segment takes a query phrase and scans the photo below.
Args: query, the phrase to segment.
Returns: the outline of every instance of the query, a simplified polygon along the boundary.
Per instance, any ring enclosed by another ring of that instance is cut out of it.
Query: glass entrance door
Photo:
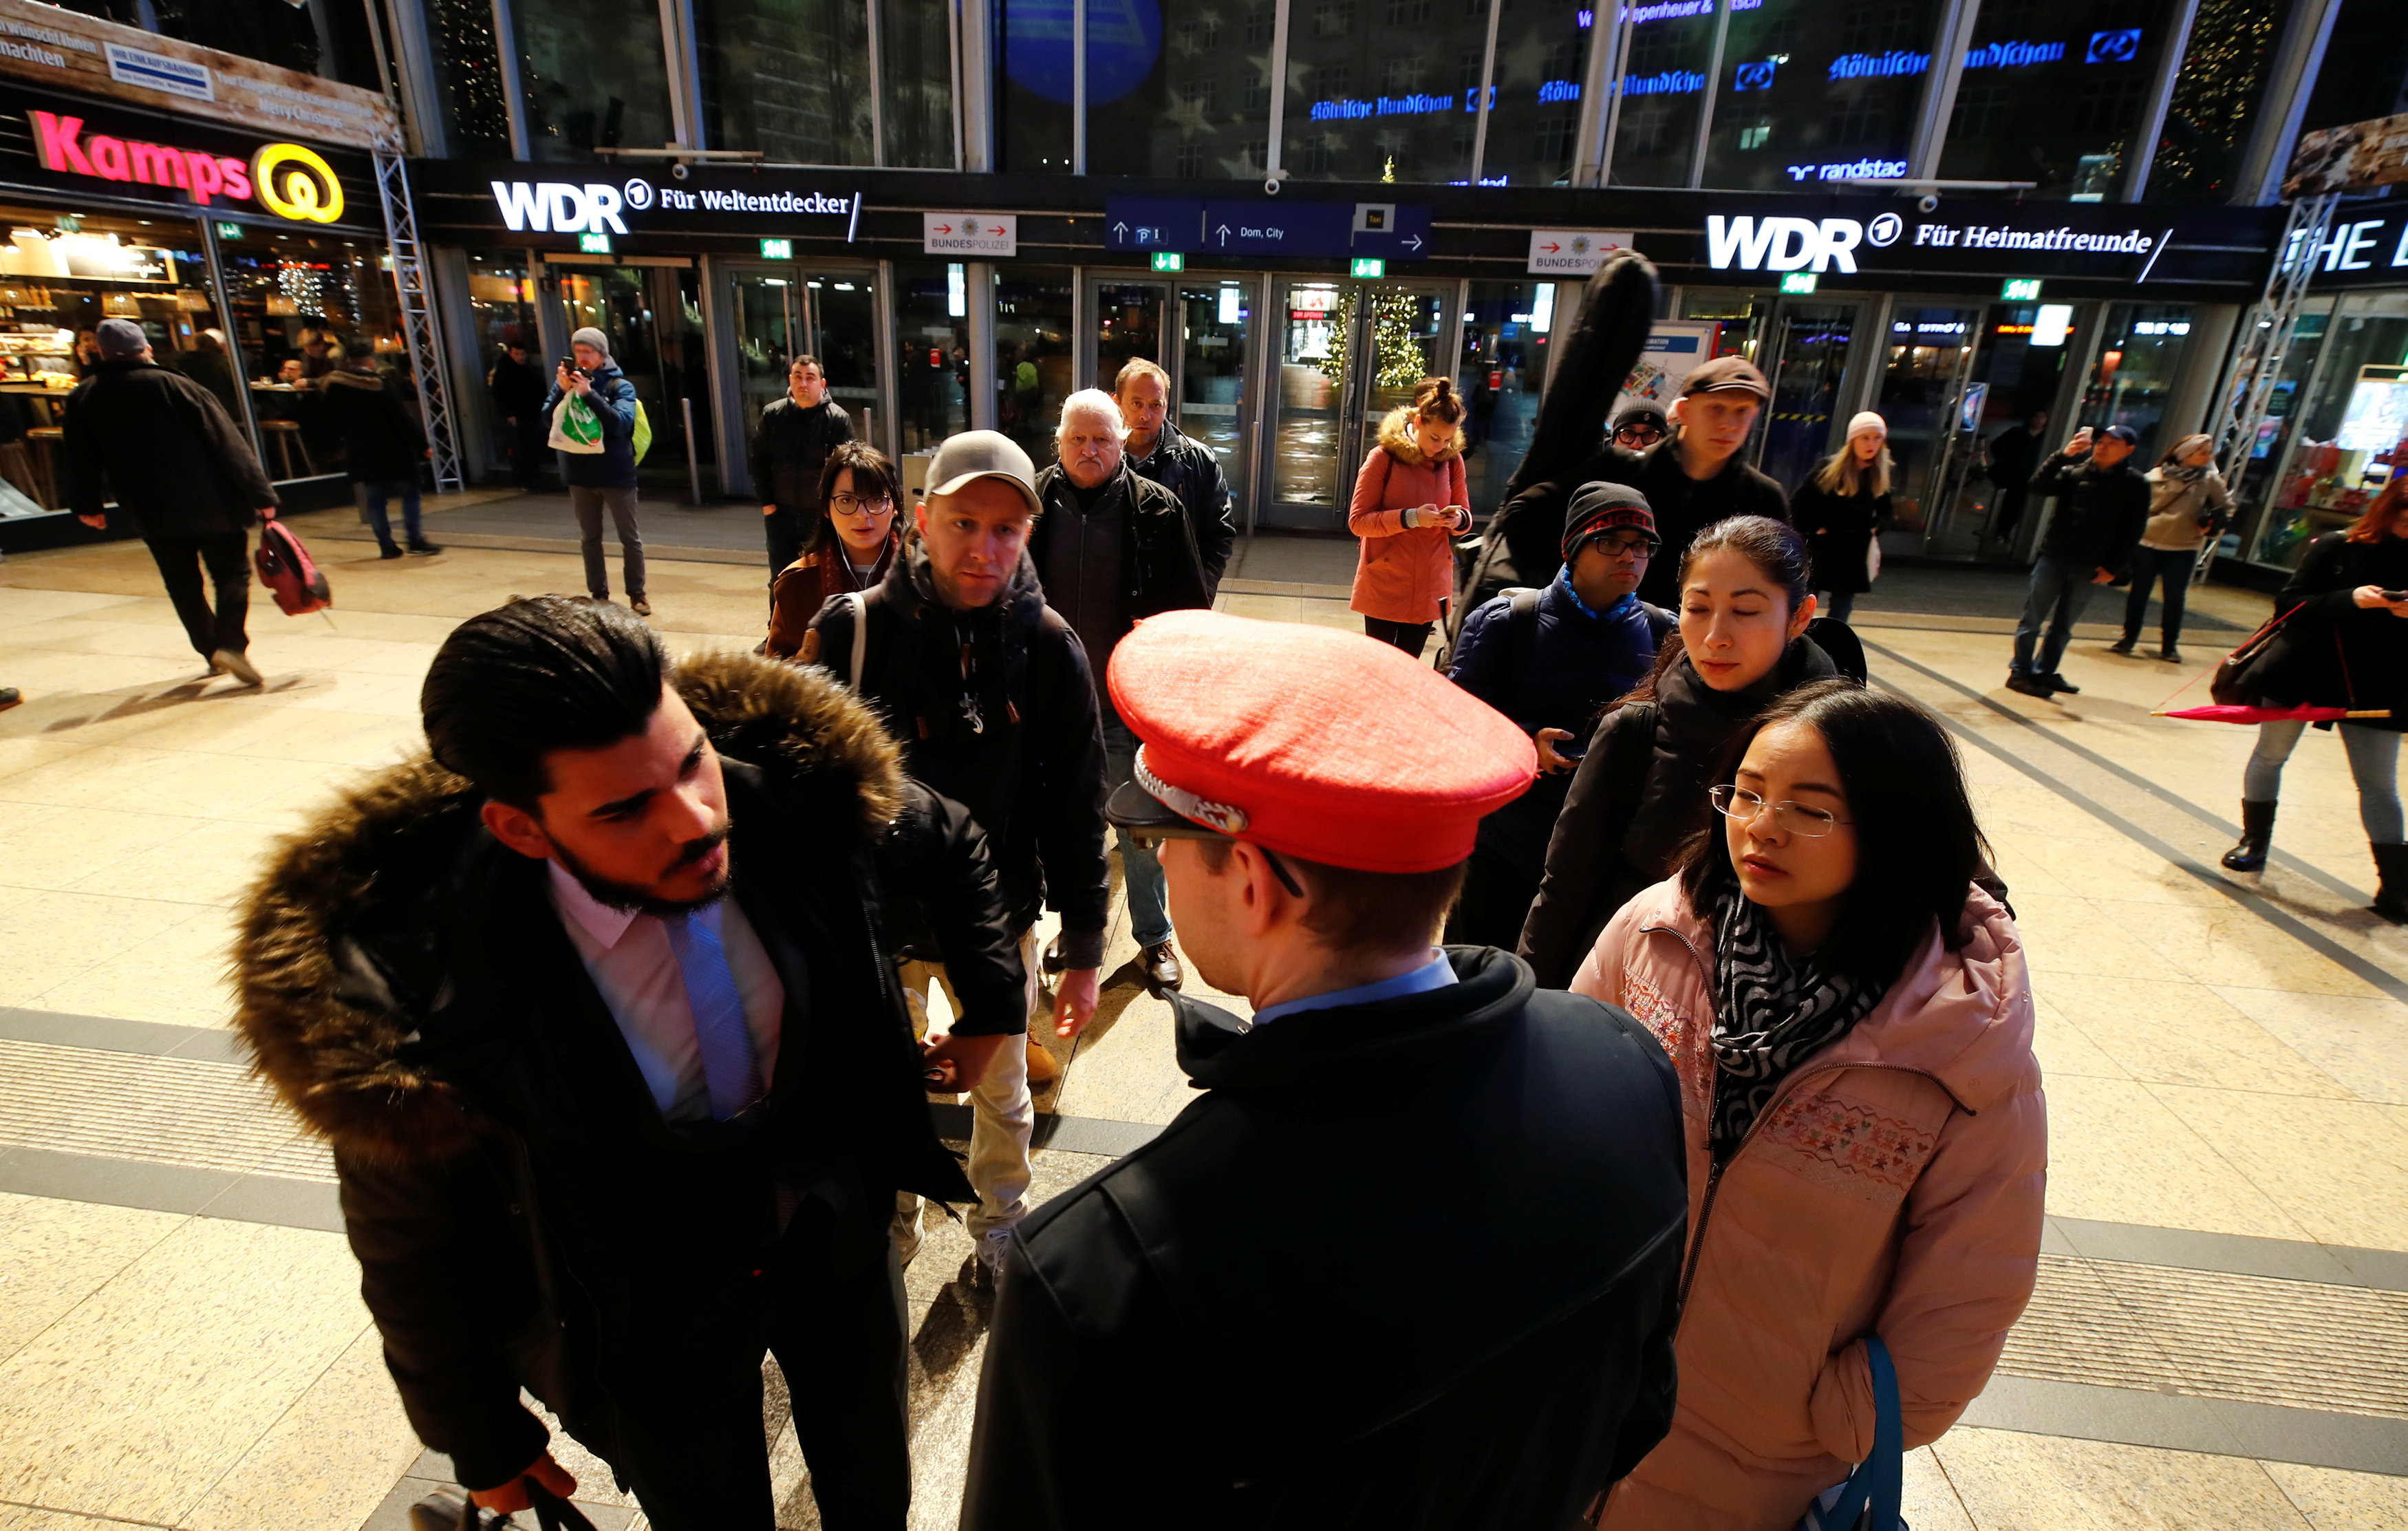
[[[828,382],[828,395],[852,416],[857,436],[884,447],[875,411],[881,395],[877,361],[878,321],[873,269],[779,265],[741,265],[731,267],[738,368],[738,406],[741,435],[749,441],[764,408],[788,393],[788,370],[794,358],[808,354],[817,359]]]
[[[1181,336],[1173,374],[1179,430],[1211,449],[1234,497],[1233,512],[1239,526],[1248,525],[1253,496],[1251,427],[1246,404],[1253,284],[1231,279],[1186,281],[1179,287],[1176,307]]]
[[[1446,287],[1391,282],[1376,286],[1319,279],[1281,279],[1274,282],[1281,338],[1277,393],[1274,402],[1272,490],[1265,519],[1269,524],[1316,530],[1342,527],[1356,474],[1373,444],[1380,421],[1391,409],[1408,401],[1424,378],[1440,376]]]
[[[2001,537],[2002,488],[1992,477],[1986,444],[2007,429],[2047,415],[2057,397],[2072,339],[2080,330],[2067,306],[1991,305],[1976,328],[1974,350],[1956,415],[1960,434],[1951,455],[1947,481],[1935,504],[1924,545],[1930,557],[2011,561],[2015,555],[2013,537]]]
[[[1915,534],[1929,547],[1952,462],[1959,447],[1961,401],[1973,352],[1972,338],[1983,311],[1980,306],[1923,306],[1912,298],[1895,301],[1884,354],[1880,386],[1873,408],[1889,425],[1888,444],[1896,467],[1893,487],[1893,510],[1900,531]]]
[[[1172,301],[1169,283],[1102,279],[1090,282],[1090,299],[1093,387],[1113,392],[1121,367],[1131,359],[1144,359],[1172,370],[1172,360],[1165,355],[1162,341],[1168,310]]]
[[[633,386],[652,432],[652,447],[638,470],[643,482],[685,489],[691,468],[698,471],[705,492],[717,488],[699,276],[690,264],[592,265],[552,265],[567,331],[588,326],[600,329],[609,337],[612,358]],[[686,420],[690,402],[695,440],[687,440]]]
[[[1856,332],[1859,306],[1854,303],[1798,303],[1783,301],[1772,322],[1773,347],[1769,379],[1773,396],[1759,440],[1757,467],[1794,494],[1833,449],[1833,427],[1850,346]]]

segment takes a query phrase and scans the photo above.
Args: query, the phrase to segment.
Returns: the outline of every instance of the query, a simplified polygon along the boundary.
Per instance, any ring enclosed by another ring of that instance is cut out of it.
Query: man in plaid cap
[[[1673,1406],[1672,1331],[1687,1209],[1677,1080],[1650,1035],[1625,1012],[1535,985],[1525,964],[1498,949],[1435,946],[1483,817],[1526,792],[1536,771],[1533,741],[1509,719],[1388,646],[1334,630],[1182,610],[1142,622],[1115,650],[1107,677],[1113,705],[1140,739],[1132,782],[1113,794],[1108,816],[1161,846],[1169,899],[1197,977],[1253,1011],[1174,994],[1179,1061],[1203,1095],[1152,1141],[1030,1215],[1009,1255],[983,1364],[963,1528],[1175,1526],[1570,1526],[1663,1436]]]

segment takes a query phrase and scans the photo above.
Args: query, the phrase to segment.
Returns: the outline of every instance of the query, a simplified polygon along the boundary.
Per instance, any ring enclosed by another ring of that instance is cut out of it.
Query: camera
[[[1264,183],[1263,189],[1266,195],[1275,196],[1280,194],[1283,183],[1291,173],[1284,167],[1269,172]]]
[[[691,174],[691,165],[685,162],[681,161],[673,164],[670,172],[673,178],[681,180],[688,179]]]
[[[1918,198],[1916,206],[1919,211],[1927,214],[1936,211],[1939,207],[1941,199],[1938,193],[1928,192]]]

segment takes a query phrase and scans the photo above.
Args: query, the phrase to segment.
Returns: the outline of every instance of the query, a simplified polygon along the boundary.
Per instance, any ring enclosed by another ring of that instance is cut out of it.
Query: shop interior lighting
[[[1233,284],[1225,284],[1218,291],[1217,322],[1224,324],[1233,324],[1239,322],[1240,314],[1240,289]]]
[[[2030,343],[2036,346],[2061,347],[2066,343],[2072,325],[2073,307],[2066,304],[2042,304],[2036,309]]]

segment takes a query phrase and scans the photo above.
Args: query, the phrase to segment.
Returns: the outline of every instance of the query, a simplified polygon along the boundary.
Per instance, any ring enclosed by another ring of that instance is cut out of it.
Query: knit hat
[[[1860,433],[1869,430],[1878,432],[1885,437],[1888,433],[1885,420],[1874,411],[1867,410],[1856,413],[1849,422],[1845,436],[1851,439]]]
[[[1662,411],[1650,406],[1639,405],[1625,408],[1612,419],[1612,432],[1615,434],[1634,426],[1649,426],[1659,435],[1670,435],[1670,422]]]
[[[577,329],[571,336],[571,346],[586,345],[602,354],[606,365],[612,365],[607,335],[597,328],[589,326]]]
[[[138,357],[150,343],[141,327],[134,322],[121,318],[113,318],[103,321],[96,328],[95,336],[103,360],[122,360]]]
[[[2195,434],[2186,436],[2175,443],[2167,455],[2171,460],[2179,461],[2189,453],[2203,446],[2211,446],[2214,438],[2204,434]]]
[[[1659,541],[1653,511],[1643,495],[1628,486],[1598,480],[1583,486],[1574,495],[1568,511],[1561,552],[1567,565],[1574,560],[1580,549],[1589,541],[1612,530],[1628,527],[1643,533],[1653,544]]]

